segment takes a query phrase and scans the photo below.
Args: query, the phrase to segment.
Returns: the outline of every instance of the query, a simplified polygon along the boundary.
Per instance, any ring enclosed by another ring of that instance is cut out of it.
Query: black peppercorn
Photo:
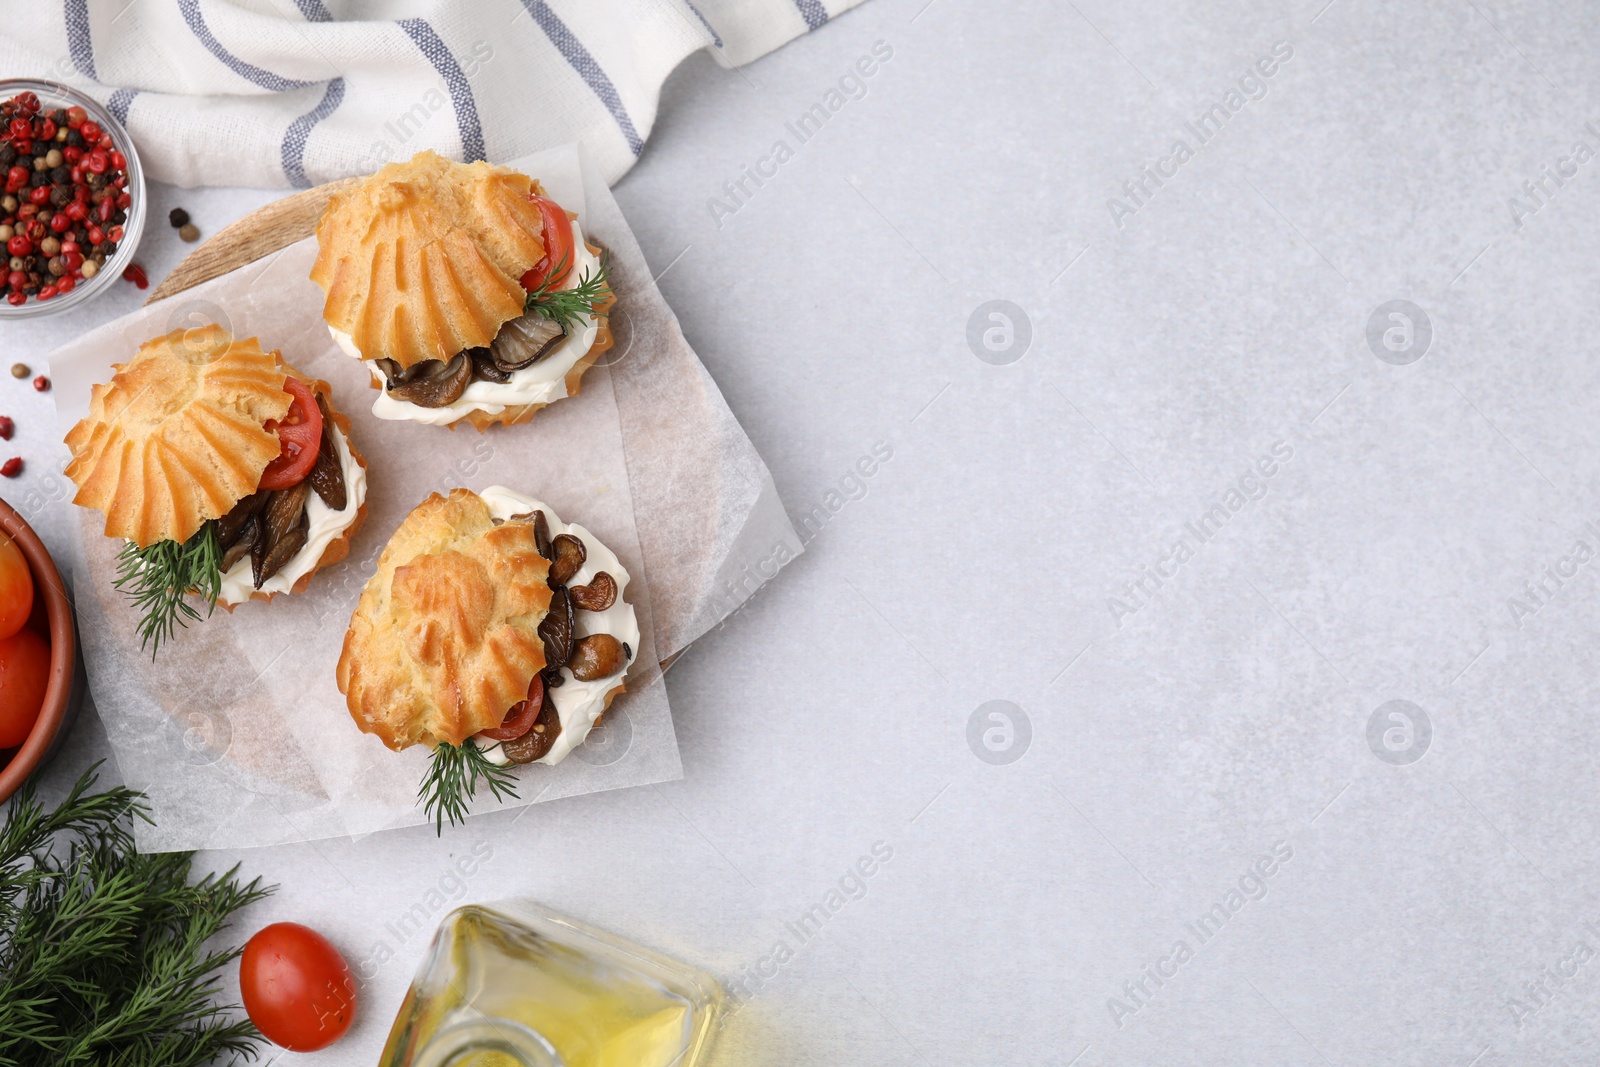
[[[56,184],[68,183],[71,179],[71,168],[64,164],[52,169],[50,173],[52,182]]]
[[[188,212],[184,209],[180,207],[175,207],[169,213],[169,222],[172,227],[176,228],[180,228],[190,222],[190,217]]]
[[[68,135],[65,144],[74,147],[84,147],[85,143],[84,139],[80,132],[76,129],[69,129]]]
[[[8,143],[0,145],[0,166],[8,168],[16,161],[18,154],[14,146]]]
[[[38,170],[34,170],[29,179],[30,186],[35,187],[47,185],[51,184],[51,179],[48,171]]]

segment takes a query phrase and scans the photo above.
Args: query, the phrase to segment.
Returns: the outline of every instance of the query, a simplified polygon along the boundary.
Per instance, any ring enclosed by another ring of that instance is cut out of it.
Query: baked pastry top
[[[550,606],[549,563],[538,551],[533,524],[514,521],[496,525],[484,500],[467,489],[454,489],[448,497],[434,493],[410,513],[391,538],[361,596],[347,632],[337,670],[338,685],[358,726],[397,750],[418,743],[459,745],[480,731],[500,726],[510,707],[525,698],[533,676],[546,666],[543,642],[537,631]]]
[[[490,345],[503,323],[522,314],[526,295],[519,279],[544,256],[542,215],[529,195],[534,183],[525,175],[483,162],[462,165],[425,150],[408,162],[388,164],[351,191],[335,193],[317,226],[319,251],[310,276],[325,292],[324,318],[331,327],[347,334],[364,359],[391,358],[405,368],[429,359],[448,360],[461,350]]]
[[[107,536],[127,538],[142,548],[163,540],[187,541],[205,522],[228,513],[238,501],[256,490],[266,466],[281,453],[280,439],[265,423],[285,417],[293,397],[283,388],[288,372],[277,351],[264,352],[256,338],[237,339],[215,324],[178,330],[144,343],[127,363],[114,366],[111,381],[93,386],[89,413],[64,438],[73,456],[64,473],[79,487],[73,503],[103,511]]]

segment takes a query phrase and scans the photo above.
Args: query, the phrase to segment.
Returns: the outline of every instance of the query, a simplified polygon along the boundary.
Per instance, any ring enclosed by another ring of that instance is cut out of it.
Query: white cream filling
[[[563,524],[548,505],[501,486],[491,486],[478,493],[490,508],[493,517],[502,521],[538,510],[545,513],[552,539],[565,532],[582,540],[587,553],[585,563],[568,583],[569,588],[590,583],[596,573],[606,571],[617,583],[617,596],[611,607],[601,612],[577,609],[575,639],[594,634],[609,634],[628,646],[632,656],[622,671],[597,681],[580,681],[566,668],[561,668],[562,685],[547,689],[546,699],[553,700],[562,729],[549,752],[535,762],[554,766],[584,741],[605,708],[605,694],[622,682],[640,648],[640,631],[633,606],[624,601],[629,575],[614,553],[582,526]],[[474,741],[497,765],[510,762],[498,743],[475,737]]]
[[[511,381],[503,383],[474,380],[459,398],[450,405],[433,408],[421,406],[391,397],[383,387],[385,376],[375,363],[367,363],[381,392],[371,408],[374,416],[393,421],[408,420],[433,425],[448,425],[477,410],[495,416],[512,406],[547,403],[567,397],[566,375],[592,347],[598,332],[598,322],[594,316],[584,316],[565,341],[536,363],[511,373]],[[597,273],[600,267],[598,258],[589,251],[578,223],[573,221],[574,264],[563,288],[572,288],[579,284],[586,273]],[[329,326],[330,334],[343,351],[358,359],[364,358],[349,334]]]
[[[308,536],[306,545],[257,590],[254,584],[251,564],[248,552],[222,575],[219,602],[235,605],[249,600],[253,592],[272,593],[288,593],[300,578],[315,569],[328,545],[345,532],[354,522],[364,500],[366,485],[365,471],[353,458],[343,431],[334,425],[333,434],[338,450],[346,488],[346,507],[335,512],[313,489],[307,499]]]

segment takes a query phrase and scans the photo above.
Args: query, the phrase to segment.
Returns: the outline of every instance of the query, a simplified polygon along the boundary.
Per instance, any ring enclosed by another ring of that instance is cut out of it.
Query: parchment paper
[[[217,613],[183,631],[152,660],[135,637],[136,615],[112,585],[119,542],[104,536],[100,513],[80,510],[73,576],[91,688],[125,782],[149,795],[156,825],[136,828],[143,851],[256,846],[376,831],[426,821],[414,797],[428,758],[422,747],[395,754],[352,723],[333,673],[351,611],[389,536],[408,511],[431,492],[505,484],[545,500],[565,522],[581,522],[617,553],[633,577],[627,595],[639,615],[643,642],[626,687],[591,738],[557,767],[529,766],[519,770],[519,798],[499,802],[480,794],[475,812],[682,777],[665,687],[658,666],[737,607],[800,548],[763,463],[682,335],[609,191],[573,145],[513,161],[579,214],[587,236],[608,249],[619,302],[611,320],[617,343],[584,378],[580,395],[545,408],[527,425],[482,434],[373,418],[368,371],[333,345],[321,318],[322,294],[307,276],[316,251],[314,238],[86,334],[53,353],[54,395],[63,432],[85,414],[90,388],[145,340],[181,326],[218,322],[238,336],[257,336],[298,368],[330,382],[368,466],[368,515],[345,562],[317,573],[306,593]]]

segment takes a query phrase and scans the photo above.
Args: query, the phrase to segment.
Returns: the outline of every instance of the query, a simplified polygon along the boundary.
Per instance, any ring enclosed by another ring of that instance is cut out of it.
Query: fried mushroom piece
[[[402,373],[402,379],[389,379],[388,392],[394,399],[430,408],[445,407],[459,399],[471,382],[473,362],[465,350],[446,362],[439,360],[426,360]]]
[[[627,658],[622,644],[613,635],[600,633],[587,636],[577,642],[567,666],[577,680],[584,681],[594,681],[614,675],[625,666]]]
[[[555,537],[551,543],[555,554],[550,569],[548,580],[552,586],[565,586],[581,568],[587,557],[586,547],[581,539],[570,534],[563,533]]]
[[[251,550],[254,586],[258,589],[304,546],[308,538],[309,522],[305,511],[311,488],[306,480],[288,489],[273,492],[259,516],[257,532]]]
[[[596,573],[588,585],[570,587],[570,594],[576,607],[581,609],[598,612],[607,610],[614,604],[617,596],[617,586],[615,581],[607,572],[601,571]]]
[[[546,693],[541,705],[539,714],[533,726],[521,737],[501,743],[501,749],[513,763],[524,764],[538,760],[548,753],[561,732],[561,726],[554,702]]]
[[[554,589],[547,614],[536,630],[543,641],[547,666],[547,670],[553,672],[566,665],[572,654],[575,635],[575,614],[569,594],[565,587]]]
[[[315,396],[322,416],[322,434],[316,461],[308,479],[318,495],[332,510],[342,512],[347,504],[347,492],[336,437],[338,432],[326,397],[319,391]]]

